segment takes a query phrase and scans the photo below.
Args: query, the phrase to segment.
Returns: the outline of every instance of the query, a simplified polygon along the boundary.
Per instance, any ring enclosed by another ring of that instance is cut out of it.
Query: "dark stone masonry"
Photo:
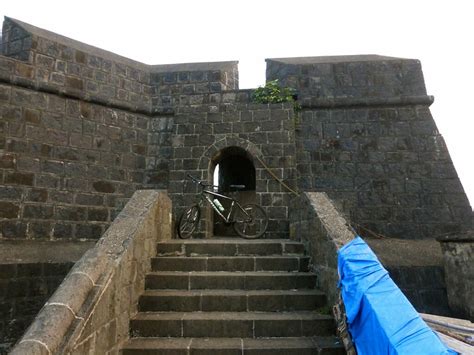
[[[17,341],[17,340],[33,320],[37,313],[59,285],[73,264],[69,262],[67,263],[37,263],[15,264],[0,264],[0,354]]]
[[[237,61],[162,65],[146,65],[10,18],[4,19],[0,49],[0,241],[26,241],[73,242],[99,239],[135,191],[142,189],[165,189],[173,202],[173,218],[195,200],[197,189],[185,175],[191,174],[212,184],[215,170],[219,165],[219,181],[237,184],[246,176],[253,176],[241,198],[262,205],[270,218],[266,238],[288,238],[290,202],[294,194],[282,185],[274,176],[297,192],[325,192],[356,230],[364,236],[376,234],[406,240],[434,240],[445,235],[466,232],[472,228],[473,213],[446,147],[429,110],[434,97],[427,95],[420,61],[372,55],[267,59],[267,81],[277,79],[281,85],[295,88],[301,109],[295,112],[293,104],[256,104],[252,102],[252,90],[239,90]],[[28,285],[32,304],[37,304],[56,282],[45,280],[52,275],[42,263],[32,275],[19,263],[11,266],[0,265],[1,284],[22,285],[27,277],[36,277],[41,293],[38,297]],[[24,288],[19,286],[7,294],[0,286],[0,313],[21,322],[32,308],[17,306],[15,293]],[[210,210],[204,211],[198,238],[223,234]],[[441,270],[435,266],[437,288],[444,289]],[[394,274],[404,281],[404,269],[391,265]],[[1,345],[10,330],[3,320]],[[421,300],[420,292],[411,290],[414,285],[407,282],[407,288]],[[46,291],[40,287],[42,281],[47,283]]]

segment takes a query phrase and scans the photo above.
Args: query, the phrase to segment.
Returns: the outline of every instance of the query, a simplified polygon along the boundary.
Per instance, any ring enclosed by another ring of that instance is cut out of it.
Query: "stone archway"
[[[212,164],[216,169],[212,174],[214,178],[213,184],[219,187],[219,191],[226,195],[229,195],[238,199],[242,205],[250,203],[256,203],[256,176],[255,167],[252,161],[252,157],[246,151],[239,147],[231,146],[221,150],[212,160]],[[213,236],[227,237],[236,236],[232,226],[226,225],[218,215],[214,212],[213,217]],[[224,200],[221,201],[225,208],[230,208],[229,200]]]
[[[257,203],[257,179],[259,168],[256,163],[255,157],[262,157],[261,151],[252,143],[246,140],[236,137],[230,136],[216,142],[207,149],[200,159],[199,170],[207,170],[207,182],[217,184],[213,180],[213,176],[217,165],[220,165],[222,169],[219,174],[220,186],[224,193],[231,193],[230,185],[246,185],[242,192],[237,192],[239,200],[243,203]],[[222,236],[229,237],[234,235],[233,229],[223,224],[220,219],[216,218],[212,209],[209,206],[204,213],[206,217],[206,235],[211,236]]]

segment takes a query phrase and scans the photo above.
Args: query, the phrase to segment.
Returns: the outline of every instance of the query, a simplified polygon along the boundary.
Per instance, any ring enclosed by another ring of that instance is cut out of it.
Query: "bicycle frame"
[[[218,216],[223,220],[225,224],[231,224],[236,233],[240,236],[247,239],[253,239],[261,237],[265,232],[268,226],[268,218],[262,207],[256,204],[247,204],[243,206],[233,197],[228,196],[218,192],[212,184],[200,180],[187,173],[187,177],[200,187],[197,197],[196,203],[186,209],[181,215],[177,224],[177,232],[180,238],[185,239],[190,238],[192,234],[198,226],[200,218],[200,212],[205,202],[209,203]],[[239,189],[245,188],[245,185],[229,185],[232,187]],[[225,203],[226,207],[222,206],[220,201],[225,200],[230,204]]]
[[[242,207],[238,201],[231,197],[220,194],[213,191],[207,190],[203,188],[200,194],[201,198],[200,203],[201,206],[204,198],[212,207],[217,214],[227,223],[232,223],[233,221],[231,217],[236,205],[249,219],[251,217],[247,213]],[[227,216],[223,215],[225,211],[221,212],[217,207],[212,200],[210,196],[218,197],[226,200],[230,200],[231,204],[228,210]]]

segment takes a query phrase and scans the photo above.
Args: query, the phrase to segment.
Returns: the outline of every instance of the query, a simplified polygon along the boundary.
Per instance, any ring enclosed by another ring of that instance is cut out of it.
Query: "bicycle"
[[[256,204],[247,204],[243,206],[235,199],[214,191],[216,186],[201,181],[189,174],[186,175],[201,188],[199,196],[199,201],[186,209],[180,216],[177,226],[177,230],[178,236],[182,239],[189,239],[198,226],[201,214],[201,208],[205,202],[209,203],[218,216],[223,219],[225,224],[232,224],[233,228],[238,235],[246,239],[255,239],[260,237],[265,233],[268,226],[268,218],[262,207]],[[226,209],[218,199],[223,199],[230,202],[230,206]],[[240,189],[244,189],[245,185],[230,185],[231,188]]]

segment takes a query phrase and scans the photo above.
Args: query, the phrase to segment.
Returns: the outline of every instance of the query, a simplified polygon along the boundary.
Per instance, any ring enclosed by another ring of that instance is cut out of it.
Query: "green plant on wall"
[[[298,124],[299,122],[298,112],[301,111],[301,106],[296,100],[296,93],[295,89],[287,87],[281,87],[278,82],[278,79],[271,81],[267,82],[265,86],[257,88],[252,94],[252,98],[253,102],[258,103],[266,104],[273,103],[277,103],[292,102],[295,115],[295,123]]]
[[[296,93],[294,89],[287,87],[281,87],[278,82],[278,79],[271,81],[267,82],[265,86],[257,88],[253,93],[252,98],[254,102],[264,104],[273,103],[296,102],[294,97]]]

